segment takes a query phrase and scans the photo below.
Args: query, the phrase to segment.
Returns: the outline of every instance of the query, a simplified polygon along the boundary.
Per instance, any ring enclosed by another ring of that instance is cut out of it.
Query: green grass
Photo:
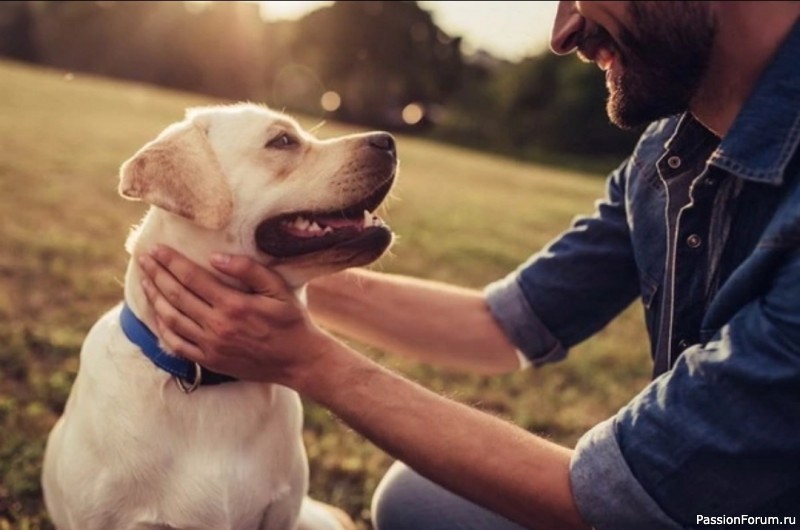
[[[77,368],[77,356],[83,337],[96,318],[122,296],[121,282],[127,259],[123,246],[129,227],[143,215],[145,206],[123,200],[116,193],[118,165],[171,122],[181,119],[185,107],[214,102],[200,96],[0,62],[0,210],[0,407],[0,530],[50,528],[41,499],[39,476],[44,438],[61,412]],[[503,276],[566,227],[575,215],[589,213],[604,187],[600,178],[490,156],[409,137],[399,137],[401,175],[386,215],[400,238],[393,251],[376,268],[478,287]],[[564,444],[572,445],[585,430],[614,412],[647,382],[646,343],[638,306],[634,306],[594,338],[575,348],[568,362],[538,370],[491,378],[455,374],[409,363],[380,352],[367,353],[438,392],[475,405]],[[311,464],[312,494],[343,507],[366,529],[370,496],[391,459],[319,407],[307,403],[305,437]],[[318,133],[324,137],[353,132],[354,128],[330,123]],[[316,119],[300,118],[307,127],[316,124]]]

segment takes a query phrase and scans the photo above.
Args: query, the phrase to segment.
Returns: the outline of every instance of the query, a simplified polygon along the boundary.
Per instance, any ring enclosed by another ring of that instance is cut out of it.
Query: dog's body
[[[92,328],[82,348],[79,371],[63,415],[49,436],[42,479],[48,511],[58,530],[161,529],[263,530],[299,528],[337,530],[338,523],[307,498],[307,463],[301,437],[302,409],[298,394],[282,386],[241,381],[201,387],[186,395],[170,374],[156,367],[128,337],[120,324],[121,304],[104,315]],[[248,255],[280,272],[298,292],[312,276],[368,263],[380,256],[391,243],[391,233],[372,213],[391,187],[397,163],[392,140],[384,133],[353,136],[321,142],[300,130],[296,123],[262,107],[243,105],[192,112],[187,120],[168,129],[122,166],[121,194],[154,204],[127,244],[132,258],[125,279],[125,303],[148,328],[154,331],[153,317],[142,292],[136,257],[159,244],[170,245],[204,266],[213,251]]]
[[[49,438],[43,485],[51,518],[59,529],[124,529],[177,528],[240,529],[293,528],[306,487],[306,461],[300,437],[302,410],[296,393],[279,386],[237,382],[183,396],[168,374],[158,369],[125,336],[119,325],[119,305],[98,320],[87,338],[81,354],[81,367],[63,416]]]

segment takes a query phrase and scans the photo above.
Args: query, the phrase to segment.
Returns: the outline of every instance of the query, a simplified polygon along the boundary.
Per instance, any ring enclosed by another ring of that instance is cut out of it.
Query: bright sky
[[[431,12],[437,25],[452,36],[463,36],[464,50],[468,52],[481,48],[498,57],[513,60],[539,53],[546,48],[557,5],[557,1],[419,1],[420,6]],[[289,19],[298,18],[310,11],[333,2],[319,1],[261,1],[262,15],[268,19]]]

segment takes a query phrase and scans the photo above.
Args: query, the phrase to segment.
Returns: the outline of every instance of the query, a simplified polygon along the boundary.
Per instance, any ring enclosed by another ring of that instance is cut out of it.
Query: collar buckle
[[[183,378],[176,376],[173,377],[179,389],[185,394],[189,394],[196,390],[200,386],[202,382],[202,368],[197,362],[193,362],[194,370],[195,374],[194,381],[187,385]]]

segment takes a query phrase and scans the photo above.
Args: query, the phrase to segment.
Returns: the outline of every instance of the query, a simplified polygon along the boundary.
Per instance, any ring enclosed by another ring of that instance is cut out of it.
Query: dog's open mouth
[[[350,244],[361,244],[368,246],[383,244],[391,240],[391,229],[374,213],[392,187],[393,178],[390,178],[364,199],[350,206],[336,211],[324,212],[296,212],[282,215],[263,221],[256,229],[256,243],[260,250],[274,257],[285,258],[298,256]]]

